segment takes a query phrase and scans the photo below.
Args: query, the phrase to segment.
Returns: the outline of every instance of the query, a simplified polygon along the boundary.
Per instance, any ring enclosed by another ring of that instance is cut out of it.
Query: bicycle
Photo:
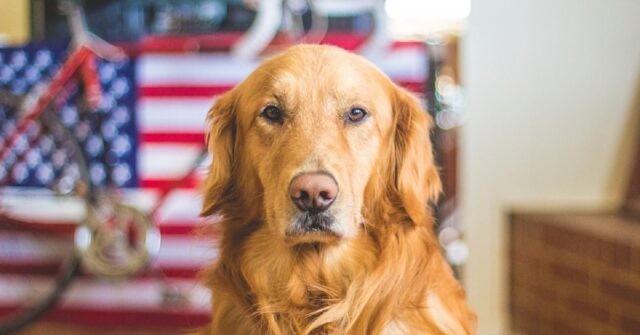
[[[82,146],[88,146],[90,129],[83,129],[85,140],[82,144],[77,137],[78,129],[70,129],[56,113],[69,106],[64,104],[78,96],[85,98],[77,103],[75,117],[99,118],[102,95],[99,74],[95,66],[98,60],[127,63],[124,52],[89,32],[80,6],[72,2],[64,2],[62,7],[69,21],[72,40],[70,54],[49,82],[37,84],[24,96],[8,91],[0,91],[0,120],[3,120],[0,141],[0,246],[14,257],[14,263],[0,264],[0,286],[12,289],[5,293],[3,299],[12,303],[11,307],[0,309],[0,334],[9,334],[22,328],[42,316],[55,305],[82,269],[92,275],[111,278],[127,278],[145,269],[160,246],[160,233],[153,223],[153,218],[170,192],[187,181],[207,156],[205,148],[186,176],[162,190],[152,209],[145,213],[124,201],[120,190],[114,186],[98,187],[93,182]],[[26,166],[38,165],[37,182],[25,174]],[[35,259],[35,263],[25,268],[18,265],[21,261]],[[50,62],[50,56],[43,55],[42,62]],[[24,275],[29,275],[30,281],[25,281]]]

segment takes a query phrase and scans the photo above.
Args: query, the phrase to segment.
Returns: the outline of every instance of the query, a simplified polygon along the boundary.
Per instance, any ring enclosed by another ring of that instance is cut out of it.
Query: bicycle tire
[[[17,289],[11,286],[13,297],[9,297],[0,310],[0,335],[11,334],[25,327],[41,317],[55,305],[76,277],[79,271],[81,260],[74,246],[73,232],[80,221],[73,221],[62,230],[63,225],[56,225],[56,233],[44,228],[43,224],[52,225],[51,221],[41,222],[46,201],[53,201],[50,209],[55,209],[56,203],[60,208],[64,201],[77,203],[86,211],[92,192],[85,160],[79,144],[69,130],[58,120],[51,106],[32,124],[21,140],[28,142],[25,151],[20,151],[19,145],[13,145],[7,159],[0,163],[0,229],[0,241],[4,241],[5,248],[0,248],[0,257],[5,251],[5,259],[0,258],[0,281],[4,280],[4,284],[22,284]],[[48,155],[42,154],[36,163],[53,167],[53,178],[42,178],[41,185],[23,185],[18,179],[24,179],[24,165],[34,162],[28,162],[30,153],[45,150],[54,154]],[[23,98],[6,91],[0,91],[0,111],[4,127],[0,132],[4,139],[8,138],[2,131],[12,127],[8,124],[16,122]],[[29,264],[34,256],[44,256],[44,263],[36,257],[36,262]],[[24,201],[20,204],[20,197],[27,197],[26,207]],[[46,253],[40,249],[51,247]],[[28,217],[37,212],[36,218]],[[34,204],[42,205],[33,209]],[[62,166],[59,157],[63,157]]]

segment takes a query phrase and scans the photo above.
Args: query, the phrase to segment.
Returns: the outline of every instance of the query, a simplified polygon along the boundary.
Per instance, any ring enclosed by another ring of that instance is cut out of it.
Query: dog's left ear
[[[395,125],[394,147],[394,165],[395,189],[398,193],[399,199],[408,215],[414,223],[419,225],[428,222],[427,214],[429,216],[428,206],[430,202],[435,202],[440,194],[442,189],[441,181],[434,160],[430,138],[430,132],[432,125],[432,118],[422,108],[419,102],[412,94],[401,88],[394,85],[393,101],[392,105]]]
[[[228,200],[230,196],[230,188],[232,181],[231,173],[235,164],[235,142],[236,132],[235,112],[236,96],[233,90],[221,96],[207,114],[207,119],[209,126],[209,130],[207,133],[207,142],[209,149],[209,153],[212,157],[213,161],[203,185],[203,207],[201,211],[201,216],[208,216],[220,210]]]

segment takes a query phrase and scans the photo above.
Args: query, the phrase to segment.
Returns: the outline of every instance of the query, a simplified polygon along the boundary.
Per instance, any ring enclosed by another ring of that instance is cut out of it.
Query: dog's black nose
[[[316,172],[304,173],[297,176],[291,181],[289,193],[292,200],[297,207],[302,211],[313,213],[318,213],[326,210],[333,204],[338,192],[338,186],[334,178],[328,174]]]

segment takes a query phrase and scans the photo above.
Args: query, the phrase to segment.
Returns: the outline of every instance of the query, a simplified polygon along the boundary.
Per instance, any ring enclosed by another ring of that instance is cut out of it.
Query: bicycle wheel
[[[8,140],[15,131],[22,98],[2,90],[0,94],[0,153],[4,150],[8,153],[0,164],[0,334],[10,334],[40,317],[55,304],[77,274],[80,262],[74,247],[74,233],[76,225],[84,219],[91,190],[91,186],[83,155],[78,144],[68,129],[61,124],[52,110],[47,110],[13,141]],[[14,142],[8,149],[8,142]]]

